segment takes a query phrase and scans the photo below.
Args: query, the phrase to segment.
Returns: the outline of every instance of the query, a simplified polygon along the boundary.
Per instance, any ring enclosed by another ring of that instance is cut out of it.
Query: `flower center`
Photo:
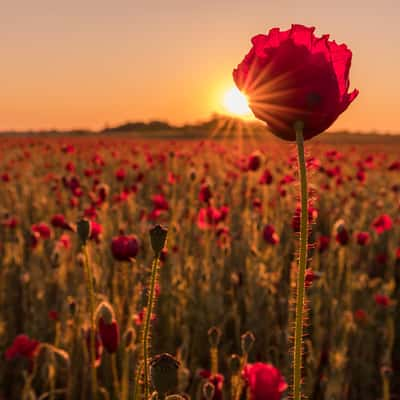
[[[307,104],[309,108],[313,108],[320,104],[322,100],[322,96],[318,93],[314,92],[310,92],[307,96]]]

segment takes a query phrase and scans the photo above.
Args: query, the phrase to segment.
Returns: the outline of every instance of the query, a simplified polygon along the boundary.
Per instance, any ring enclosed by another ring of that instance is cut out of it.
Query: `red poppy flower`
[[[199,200],[203,202],[208,203],[212,197],[212,192],[210,187],[208,184],[205,184],[201,185],[199,193]]]
[[[375,219],[372,224],[373,229],[379,234],[381,234],[386,231],[391,229],[393,224],[392,220],[390,216],[386,214],[382,214]]]
[[[37,236],[43,239],[49,239],[51,236],[51,231],[48,225],[44,223],[40,223],[32,225],[31,229],[33,233],[39,235]]]
[[[62,214],[55,214],[51,219],[51,223],[53,227],[63,229],[69,230],[73,230],[72,226],[67,222],[65,216]]]
[[[112,239],[111,248],[112,253],[115,259],[121,261],[128,261],[133,258],[138,254],[139,246],[138,240],[135,235],[121,235]]]
[[[283,392],[287,389],[288,385],[278,369],[272,365],[259,362],[252,364],[247,364],[243,371],[243,375],[249,387],[251,400],[280,400]]]
[[[274,227],[271,225],[266,225],[263,230],[263,237],[266,242],[270,244],[274,245],[278,244],[280,240],[279,236],[276,232]]]
[[[261,155],[258,151],[254,151],[250,156],[248,160],[247,169],[251,171],[256,171],[260,168],[262,160]]]
[[[383,294],[376,294],[374,297],[375,302],[376,304],[381,306],[385,308],[389,306],[391,303],[391,301],[389,297]]]
[[[95,221],[91,221],[90,239],[95,241],[95,242],[99,243],[102,236],[103,228],[103,226]]]
[[[354,317],[357,322],[363,322],[367,320],[367,313],[362,309],[357,309],[354,313]]]
[[[273,181],[273,177],[271,173],[267,168],[260,177],[259,179],[259,183],[261,184],[270,185]]]
[[[252,38],[252,48],[243,60],[233,72],[233,77],[236,84],[249,98],[249,105],[256,117],[266,122],[273,133],[283,139],[291,141],[295,141],[294,123],[300,119],[304,124],[304,138],[309,139],[326,130],[349,105],[358,94],[357,89],[348,94],[349,82],[349,76],[352,54],[345,44],[340,45],[333,41],[328,41],[329,35],[324,35],[318,39],[314,34],[315,28],[298,25],[292,25],[291,29],[281,32],[278,27],[271,29],[267,35],[258,35]]]
[[[358,232],[356,235],[356,239],[358,244],[361,246],[363,246],[368,244],[370,240],[370,236],[368,232]]]
[[[199,373],[200,377],[201,377],[208,380],[209,382],[213,384],[214,388],[214,393],[213,400],[222,400],[223,394],[223,390],[224,376],[218,373],[216,374],[211,374],[211,372],[207,370],[200,370]]]
[[[322,253],[326,250],[327,250],[329,246],[330,238],[329,236],[322,235],[319,237],[318,244],[318,248],[320,253]]]
[[[6,359],[10,361],[11,360],[17,357],[22,357],[31,360],[36,356],[40,344],[37,340],[31,339],[25,334],[19,334],[14,340],[11,346],[6,350],[5,355]]]
[[[55,310],[50,310],[48,313],[48,317],[53,321],[58,321],[59,319],[59,313]]]

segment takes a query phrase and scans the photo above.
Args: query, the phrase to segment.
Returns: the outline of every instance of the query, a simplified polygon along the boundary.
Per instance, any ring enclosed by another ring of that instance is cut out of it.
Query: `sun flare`
[[[243,117],[251,117],[253,114],[249,107],[247,97],[242,93],[241,93],[237,87],[232,87],[226,91],[223,97],[223,101],[222,103],[225,110],[230,114]]]

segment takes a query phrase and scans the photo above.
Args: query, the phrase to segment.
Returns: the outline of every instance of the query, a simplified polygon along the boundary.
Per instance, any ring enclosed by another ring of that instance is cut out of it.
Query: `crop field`
[[[281,141],[187,140],[147,140],[116,135],[3,138],[0,143],[0,400],[88,399],[141,400],[157,389],[159,399],[176,394],[185,398],[212,400],[250,398],[248,388],[252,368],[269,366],[269,393],[251,399],[274,400],[288,397],[291,380],[293,327],[300,213],[296,146]],[[310,400],[381,400],[390,389],[391,399],[400,399],[400,145],[364,143],[333,144],[311,141],[306,144],[308,183],[309,257],[305,279],[306,293],[303,350],[303,392]]]

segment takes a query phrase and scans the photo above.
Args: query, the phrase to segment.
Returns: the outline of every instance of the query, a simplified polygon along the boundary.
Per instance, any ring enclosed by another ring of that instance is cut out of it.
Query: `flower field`
[[[255,142],[241,146],[234,141],[142,140],[121,136],[103,136],[3,139],[0,143],[0,399],[102,399],[135,400],[144,398],[155,390],[161,398],[176,396],[195,399],[232,399],[278,400],[288,396],[291,379],[293,326],[300,208],[296,146],[278,141]],[[309,259],[305,278],[307,315],[304,321],[303,362],[303,392],[310,399],[400,399],[400,209],[400,146],[395,145],[347,144],[332,145],[313,141],[306,143],[306,158],[309,187]]]

